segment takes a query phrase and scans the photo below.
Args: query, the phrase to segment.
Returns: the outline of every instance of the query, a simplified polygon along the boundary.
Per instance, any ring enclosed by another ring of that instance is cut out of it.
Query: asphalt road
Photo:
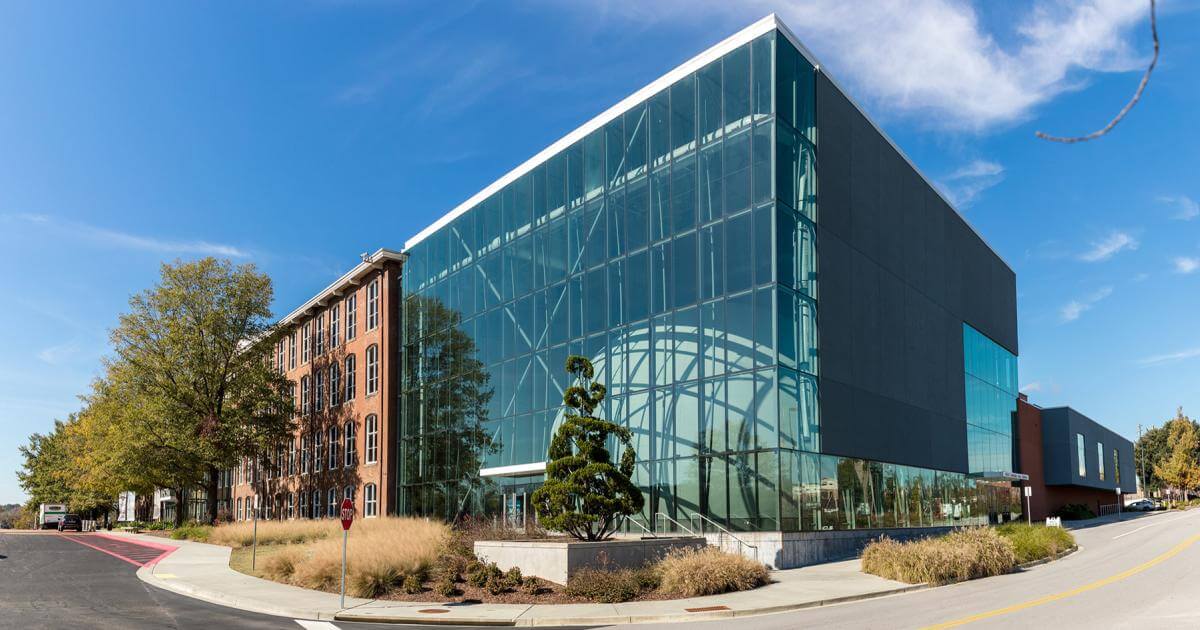
[[[246,612],[201,601],[149,586],[135,576],[138,566],[67,538],[75,535],[79,541],[107,545],[89,535],[46,533],[0,533],[0,629],[78,628],[124,630],[154,629],[211,630],[230,628],[261,630],[319,630],[381,628],[396,629],[394,625],[312,622]],[[160,552],[150,552],[149,559]]]
[[[780,630],[807,627],[834,628],[1051,628],[1055,630],[1109,628],[1200,628],[1200,509],[1182,513],[1159,513],[1120,523],[1105,524],[1074,532],[1082,549],[1066,558],[1013,574],[872,600],[765,616],[687,624],[688,628],[756,630]],[[99,628],[250,628],[325,629],[379,628],[396,626],[337,622],[328,625],[244,612],[207,603],[151,587],[136,579],[134,565],[55,534],[0,534],[0,628],[84,627]],[[678,630],[682,624],[636,625],[637,630]]]
[[[1181,513],[1156,513],[1125,522],[1105,524],[1074,532],[1081,549],[1063,559],[1012,574],[866,601],[736,620],[738,630],[778,630],[804,628],[870,629],[947,628],[1094,629],[1125,628],[1200,628],[1200,509]],[[730,628],[730,621],[691,623],[688,628]],[[668,623],[637,627],[640,630],[676,628]]]

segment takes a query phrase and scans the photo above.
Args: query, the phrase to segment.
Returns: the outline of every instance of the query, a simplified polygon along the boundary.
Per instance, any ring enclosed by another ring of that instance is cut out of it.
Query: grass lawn
[[[229,565],[232,569],[245,574],[265,579],[271,579],[263,573],[264,563],[266,559],[281,552],[288,545],[260,545],[257,552],[256,569],[251,571],[252,551],[251,547],[236,548],[232,550]]]

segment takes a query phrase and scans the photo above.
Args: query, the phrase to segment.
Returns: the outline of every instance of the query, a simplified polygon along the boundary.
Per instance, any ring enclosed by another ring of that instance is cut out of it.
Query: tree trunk
[[[208,465],[208,477],[206,481],[206,490],[207,497],[206,504],[208,516],[208,524],[213,525],[217,524],[218,514],[219,498],[218,494],[219,486],[219,471],[214,465]]]
[[[185,509],[185,492],[183,488],[179,488],[174,490],[176,498],[176,506],[174,518],[174,526],[177,528],[182,526],[183,524]]]

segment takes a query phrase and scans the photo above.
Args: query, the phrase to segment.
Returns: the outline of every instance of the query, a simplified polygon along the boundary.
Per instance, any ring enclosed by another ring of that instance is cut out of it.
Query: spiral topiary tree
[[[605,386],[593,381],[594,370],[590,360],[573,354],[566,360],[566,371],[574,377],[575,384],[564,391],[565,419],[553,438],[549,449],[545,483],[530,498],[542,524],[547,528],[566,532],[580,540],[596,541],[606,539],[618,529],[621,517],[639,512],[645,503],[642,493],[631,481],[636,456],[628,429],[598,418],[593,415],[606,395]],[[614,465],[606,445],[611,434],[624,446],[619,465]]]

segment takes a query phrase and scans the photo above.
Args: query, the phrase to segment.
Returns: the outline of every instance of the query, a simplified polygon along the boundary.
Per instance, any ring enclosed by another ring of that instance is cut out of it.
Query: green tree
[[[636,458],[629,429],[595,417],[594,413],[606,395],[605,386],[593,381],[594,371],[591,362],[583,356],[571,355],[566,362],[566,370],[577,383],[564,391],[565,419],[553,438],[549,449],[545,483],[530,497],[543,525],[549,528],[564,531],[581,540],[603,540],[616,531],[620,524],[620,517],[632,515],[642,510],[644,499],[642,493],[631,481]],[[614,466],[607,445],[610,436],[615,436],[623,448],[619,466]]]
[[[1195,451],[1200,445],[1200,433],[1193,422],[1183,414],[1180,408],[1175,419],[1168,423],[1170,454],[1164,461],[1154,466],[1154,472],[1173,493],[1177,496],[1200,488],[1200,462],[1196,460]]]
[[[21,470],[17,472],[18,482],[28,497],[27,506],[32,506],[36,510],[38,505],[44,503],[66,503],[70,497],[71,489],[68,484],[71,477],[71,460],[66,433],[68,424],[75,422],[75,417],[72,413],[66,422],[55,419],[53,430],[45,434],[35,433],[30,436],[27,444],[17,447],[23,459]]]
[[[164,434],[153,436],[165,445],[191,440],[204,468],[208,518],[215,521],[218,515],[218,470],[233,466],[241,456],[258,454],[292,434],[291,383],[271,365],[270,356],[278,334],[271,327],[273,291],[270,278],[248,264],[235,267],[227,261],[206,258],[196,261],[162,265],[159,284],[130,298],[130,311],[122,316],[111,337],[124,385],[152,401],[146,404],[164,419],[160,427]]]
[[[1168,420],[1161,426],[1151,427],[1142,434],[1135,445],[1135,465],[1137,473],[1143,476],[1142,481],[1144,489],[1148,492],[1163,492],[1167,486],[1155,471],[1155,466],[1162,466],[1170,456],[1172,451],[1170,437],[1170,429],[1172,421]],[[1196,461],[1200,461],[1200,444],[1192,453]],[[1200,426],[1193,419],[1192,424],[1200,435]],[[1182,415],[1182,411],[1178,410],[1176,419]]]

